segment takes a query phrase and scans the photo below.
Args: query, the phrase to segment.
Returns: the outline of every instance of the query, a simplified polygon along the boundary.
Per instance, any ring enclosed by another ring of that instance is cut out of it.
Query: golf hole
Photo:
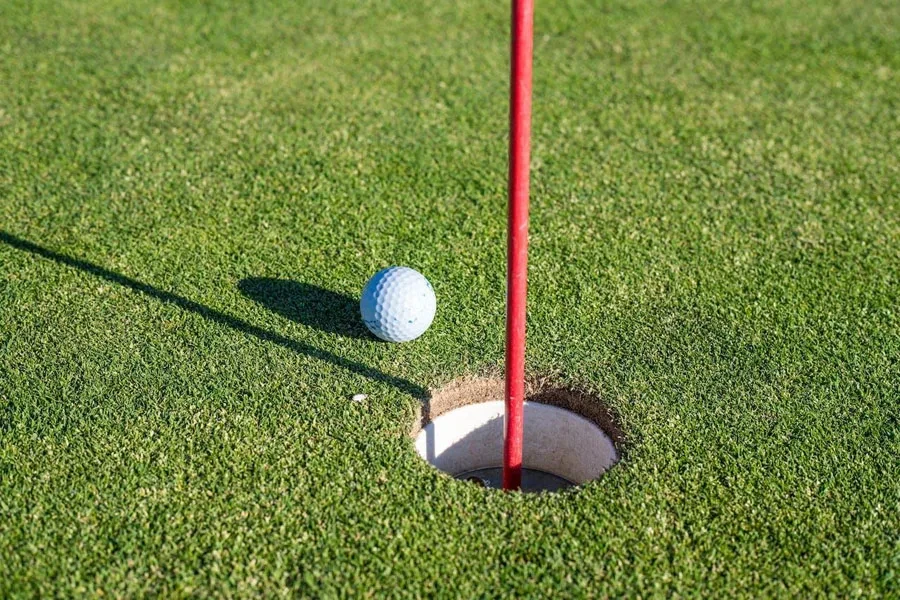
[[[619,460],[618,449],[625,439],[613,415],[596,397],[586,393],[531,380],[527,387],[524,408],[524,435],[522,492],[554,491],[587,483],[598,478]],[[501,488],[504,407],[502,379],[483,378],[454,382],[434,392],[423,405],[413,433],[417,453],[434,467],[456,478],[470,481],[488,488]]]

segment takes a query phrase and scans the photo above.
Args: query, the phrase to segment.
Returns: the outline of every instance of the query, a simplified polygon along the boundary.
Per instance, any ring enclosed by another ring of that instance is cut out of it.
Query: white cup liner
[[[533,401],[525,401],[524,409],[523,467],[556,475],[575,484],[582,484],[598,478],[618,461],[619,456],[612,439],[595,423],[570,410]],[[415,435],[415,446],[418,454],[433,466],[453,476],[479,469],[500,467],[502,462],[504,404],[500,399],[461,406],[443,413],[421,427]]]

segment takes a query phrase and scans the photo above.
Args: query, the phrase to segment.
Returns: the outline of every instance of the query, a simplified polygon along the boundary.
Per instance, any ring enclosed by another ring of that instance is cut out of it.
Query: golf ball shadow
[[[238,288],[244,295],[265,307],[291,320],[315,329],[345,337],[373,339],[365,326],[360,320],[358,299],[314,285],[290,280],[271,278],[247,278],[238,282]]]

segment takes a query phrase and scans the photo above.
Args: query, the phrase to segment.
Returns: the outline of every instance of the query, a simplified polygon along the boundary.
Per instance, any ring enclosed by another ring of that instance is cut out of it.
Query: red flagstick
[[[533,0],[512,0],[512,22],[508,212],[507,299],[505,384],[505,417],[502,484],[505,490],[520,489],[522,473],[523,426],[526,308],[529,180],[533,35]]]

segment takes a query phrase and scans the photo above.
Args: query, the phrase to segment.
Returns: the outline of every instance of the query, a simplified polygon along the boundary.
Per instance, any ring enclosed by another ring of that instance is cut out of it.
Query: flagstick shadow
[[[387,374],[362,364],[342,357],[307,344],[302,343],[254,325],[235,317],[188,299],[182,296],[156,288],[148,284],[112,271],[95,264],[53,251],[0,230],[0,241],[12,247],[91,274],[110,282],[144,294],[166,304],[174,305],[181,309],[263,341],[281,346],[297,353],[330,363],[346,370],[378,382],[390,385],[417,398],[424,398],[427,393],[425,389],[410,381]]]

